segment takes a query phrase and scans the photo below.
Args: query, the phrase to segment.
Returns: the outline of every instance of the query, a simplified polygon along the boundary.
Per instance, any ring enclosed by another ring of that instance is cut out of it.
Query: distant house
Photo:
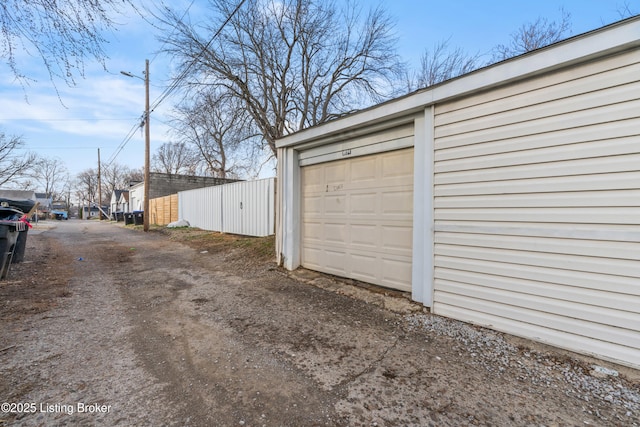
[[[158,173],[150,173],[150,178],[149,197],[152,199],[170,195],[183,191],[220,185],[240,181],[237,179],[231,179],[201,176],[181,175]],[[129,211],[143,210],[144,202],[144,181],[130,187],[129,194]]]
[[[87,219],[97,217],[95,218],[99,217],[99,213],[100,211],[97,204],[93,203],[92,203],[90,207],[86,206],[81,206],[82,212],[82,217],[83,219]],[[102,206],[102,210],[105,211],[109,208],[106,206]],[[103,214],[103,218],[105,218],[104,216]]]
[[[129,191],[123,191],[120,196],[118,202],[120,209],[124,212],[128,212],[129,210]]]
[[[123,212],[127,211],[128,207],[128,200],[129,190],[114,190],[111,196],[110,204],[109,209],[109,215],[113,214],[116,212]]]
[[[40,219],[44,219],[48,218],[52,210],[53,202],[52,198],[45,193],[35,193],[36,201],[38,205],[36,213]]]

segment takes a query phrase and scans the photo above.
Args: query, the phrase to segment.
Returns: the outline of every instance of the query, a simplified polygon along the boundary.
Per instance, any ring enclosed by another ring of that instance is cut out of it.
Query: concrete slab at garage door
[[[405,291],[411,291],[413,196],[413,148],[409,148],[306,166],[301,169],[302,213],[302,265],[306,268]]]

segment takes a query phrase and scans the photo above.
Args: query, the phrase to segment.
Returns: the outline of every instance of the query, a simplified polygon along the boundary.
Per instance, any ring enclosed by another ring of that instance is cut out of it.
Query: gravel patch
[[[552,353],[540,351],[512,344],[507,341],[504,334],[458,321],[429,314],[411,314],[404,317],[410,331],[420,330],[441,336],[449,337],[457,341],[470,357],[470,363],[491,373],[501,374],[509,370],[518,372],[517,377],[524,383],[558,389],[565,389],[566,396],[581,399],[585,404],[584,412],[598,417],[605,421],[612,421],[603,416],[593,402],[603,401],[626,409],[625,416],[617,419],[626,425],[640,425],[632,417],[637,417],[640,412],[640,390],[637,383],[630,382],[620,377],[617,370],[595,364],[589,365],[582,361],[556,352]]]

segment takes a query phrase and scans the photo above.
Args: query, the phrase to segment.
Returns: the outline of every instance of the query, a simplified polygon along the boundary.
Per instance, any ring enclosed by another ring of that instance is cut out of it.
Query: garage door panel
[[[397,191],[382,192],[380,196],[381,200],[382,214],[386,216],[389,215],[401,215],[407,220],[411,220],[413,213],[413,191],[408,190]]]
[[[411,290],[413,199],[413,148],[348,159],[302,167],[302,263],[304,267],[406,291]],[[318,180],[312,184],[309,180]]]
[[[350,226],[351,236],[350,244],[362,248],[374,249],[380,246],[380,240],[378,237],[378,227],[373,224],[354,224]]]
[[[379,265],[378,259],[376,256],[363,254],[351,254],[351,277],[356,278],[359,280],[370,282],[375,280],[378,275]]]
[[[312,269],[321,269],[322,265],[323,255],[322,250],[313,247],[307,244],[305,247],[305,267]]]
[[[330,223],[324,225],[324,233],[325,241],[327,242],[343,244],[347,241],[347,226],[344,224],[338,224]]]
[[[360,215],[376,215],[378,212],[378,200],[379,198],[377,192],[367,192],[369,193],[356,194],[352,194],[350,200],[350,213]]]
[[[382,275],[385,282],[390,284],[395,288],[406,291],[410,291],[411,289],[412,263],[405,260],[397,259],[390,259],[383,259],[381,264],[383,273]]]
[[[338,196],[338,194],[324,197],[324,213],[327,215],[345,215],[347,212],[347,196],[343,194]]]
[[[303,201],[304,210],[303,215],[308,218],[310,215],[322,215],[322,210],[323,204],[322,197],[316,196],[318,197],[305,197]]]
[[[306,243],[318,242],[322,240],[324,235],[324,228],[323,223],[317,222],[305,222],[303,225],[302,230],[305,237],[304,238]]]
[[[396,180],[401,180],[410,185],[413,181],[413,153],[407,150],[403,150],[392,155],[385,156],[381,160],[381,173],[383,181]]]
[[[363,157],[354,159],[351,163],[350,176],[349,182],[356,185],[361,185],[367,183],[371,183],[377,180],[376,173],[376,158]]]
[[[315,165],[306,167],[304,172],[305,178],[302,183],[302,194],[311,194],[321,192],[325,188],[324,177],[324,169],[319,165]]]
[[[382,234],[382,238],[385,243],[386,248],[405,251],[407,256],[410,256],[412,252],[412,236],[413,230],[411,226],[381,226]]]
[[[346,275],[348,263],[348,260],[345,251],[325,250],[324,252],[324,256],[326,260],[326,266],[327,272],[338,275]]]
[[[330,164],[326,167],[325,172],[325,182],[329,185],[344,184],[346,175],[346,165],[335,162],[337,164]]]

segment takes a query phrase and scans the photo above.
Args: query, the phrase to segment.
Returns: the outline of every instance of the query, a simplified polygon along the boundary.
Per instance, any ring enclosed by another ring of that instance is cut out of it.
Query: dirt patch
[[[0,425],[35,425],[304,426],[620,425],[640,425],[640,385],[636,371],[432,315],[403,295],[308,271],[287,272],[274,265],[272,238],[251,238],[187,229],[154,229],[149,233],[113,224],[70,220],[48,232],[29,239],[27,262],[13,270],[7,282],[0,284],[3,300],[0,309],[0,401],[14,403],[35,403],[37,412],[0,412]],[[78,405],[92,404],[107,411],[78,412]]]
[[[187,245],[201,254],[207,254],[214,257],[221,267],[228,270],[238,271],[245,275],[250,274],[259,274],[266,269],[272,269],[276,267],[274,258],[275,250],[275,236],[259,237],[243,236],[231,234],[214,232],[191,228],[170,228],[153,226],[150,231],[167,237],[172,241]]]
[[[70,263],[69,255],[57,240],[44,236],[39,236],[37,243],[34,238],[27,240],[28,261],[11,265],[8,279],[0,282],[0,317],[4,320],[18,320],[25,316],[43,313],[55,307],[58,303],[58,298],[70,297],[69,281],[73,273]]]

